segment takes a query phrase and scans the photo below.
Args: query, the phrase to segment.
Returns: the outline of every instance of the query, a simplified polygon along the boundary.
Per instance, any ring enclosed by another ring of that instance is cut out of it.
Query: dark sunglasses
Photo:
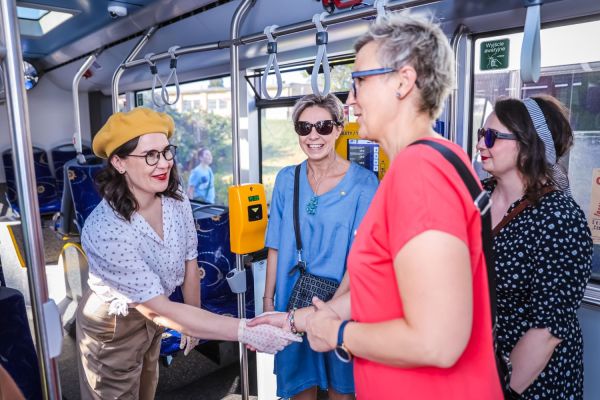
[[[502,133],[496,130],[490,128],[484,129],[486,128],[480,128],[477,132],[478,140],[479,142],[483,136],[484,138],[484,142],[487,148],[491,148],[494,146],[496,139],[517,140],[516,135],[511,133]]]
[[[342,123],[332,120],[323,120],[313,123],[315,124],[305,121],[297,121],[294,125],[295,130],[297,134],[301,136],[305,136],[309,135],[313,127],[315,128],[318,134],[323,135],[328,135],[332,133],[334,126],[340,126]]]
[[[145,158],[146,163],[150,166],[155,166],[159,162],[161,153],[166,161],[171,161],[175,157],[176,153],[177,146],[173,145],[168,145],[163,151],[153,150],[148,151],[145,155],[137,155],[131,154],[127,155],[140,158]]]

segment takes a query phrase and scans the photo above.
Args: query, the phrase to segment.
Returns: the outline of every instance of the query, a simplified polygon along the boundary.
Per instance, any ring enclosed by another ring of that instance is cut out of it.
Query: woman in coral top
[[[442,138],[431,128],[454,84],[453,54],[441,29],[430,21],[405,14],[379,18],[357,42],[352,88],[348,100],[358,118],[361,137],[377,141],[393,160],[359,228],[349,255],[350,294],[324,303],[314,298],[314,307],[264,317],[255,323],[265,322],[286,325],[294,332],[306,331],[312,348],[320,352],[335,349],[340,358],[353,360],[357,400],[414,399],[496,400],[503,398],[495,363],[486,268],[481,239],[481,218],[463,181],[453,167],[435,150],[424,144],[409,145],[418,140],[434,141],[452,150],[468,165],[470,160],[460,147]]]

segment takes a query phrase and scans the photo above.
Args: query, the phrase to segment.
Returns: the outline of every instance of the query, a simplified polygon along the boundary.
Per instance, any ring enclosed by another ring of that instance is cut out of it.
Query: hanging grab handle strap
[[[375,0],[373,7],[376,8],[377,12],[377,19],[380,19],[386,16],[386,11],[385,6],[387,5],[388,1],[389,0]]]
[[[155,107],[160,108],[164,107],[166,105],[162,101],[161,97],[156,95],[156,90],[157,82],[161,83],[160,84],[162,90],[163,85],[162,81],[158,73],[157,67],[155,63],[151,59],[154,55],[154,53],[147,53],[144,58],[150,67],[150,71],[153,77],[153,81],[151,94],[151,98],[153,103]]]
[[[540,30],[541,18],[540,13],[543,0],[525,0],[525,5],[527,9],[522,48],[521,51],[521,64],[520,75],[523,82],[537,82],[540,75],[540,60],[541,56],[540,43]]]
[[[282,79],[277,59],[277,43],[273,36],[273,32],[279,25],[272,25],[265,28],[264,32],[268,39],[267,52],[269,56],[268,61],[261,79],[261,87],[262,93],[265,98],[270,100],[277,99],[281,96],[282,88]],[[277,83],[276,95],[272,96],[268,93],[267,86],[267,81],[268,75],[272,68],[274,71]]]
[[[173,46],[168,49],[168,53],[170,54],[170,72],[165,82],[161,82],[162,87],[161,90],[161,97],[165,105],[174,105],[179,100],[180,96],[180,87],[177,74],[177,57],[175,51],[181,46]],[[170,102],[170,96],[168,92],[167,87],[170,82],[172,78],[175,84],[176,94],[174,101]]]
[[[316,42],[318,49],[316,58],[311,77],[311,84],[313,93],[320,96],[324,96],[328,94],[330,90],[330,72],[326,46],[328,42],[328,34],[322,24],[321,20],[329,14],[325,12],[323,13],[314,15],[312,20],[317,29],[316,38]],[[322,92],[320,89],[318,83],[319,70],[321,65],[323,66],[324,78],[324,87]]]

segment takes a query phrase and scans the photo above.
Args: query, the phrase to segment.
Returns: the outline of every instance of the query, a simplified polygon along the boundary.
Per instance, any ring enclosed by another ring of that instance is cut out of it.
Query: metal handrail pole
[[[330,15],[323,18],[321,22],[324,27],[368,17],[377,16],[377,10],[373,7],[366,7]],[[316,28],[312,20],[279,27],[273,31],[273,36],[278,37],[310,30]],[[410,8],[430,4],[438,3],[441,0],[401,0],[386,4],[385,8],[389,11],[394,11],[406,8]],[[240,44],[248,44],[268,39],[265,33],[261,32],[242,37],[238,40]]]
[[[91,66],[99,54],[99,51],[94,54],[89,56],[75,75],[72,84],[72,92],[74,112],[74,130],[73,143],[76,149],[77,157],[81,161],[85,161],[82,154],[83,153],[82,140],[81,125],[79,105],[79,94],[78,89],[80,81],[83,75]]]
[[[241,24],[251,7],[255,4],[256,0],[243,0],[235,11],[231,24],[231,40],[232,44],[230,48],[231,78],[232,116],[232,138],[233,172],[233,185],[240,185],[241,178],[240,159],[239,114],[240,90],[239,50],[236,42],[239,37]],[[239,343],[241,392],[242,400],[249,400],[248,354],[244,344]],[[237,299],[238,313],[238,318],[245,318],[245,292],[238,293]],[[236,255],[236,269],[239,271],[244,271],[244,267],[241,253]]]
[[[458,117],[457,113],[458,107],[458,93],[459,73],[458,62],[459,54],[458,54],[460,42],[464,36],[468,33],[468,29],[464,24],[460,24],[456,29],[450,41],[450,44],[454,55],[455,75],[455,86],[449,96],[448,102],[449,108],[447,125],[448,127],[448,139],[453,142],[456,142],[457,138]]]
[[[11,135],[12,152],[24,240],[24,246],[33,317],[34,329],[43,395],[45,399],[57,400],[61,399],[60,381],[56,360],[50,357],[50,346],[45,321],[44,305],[49,300],[45,266],[44,251],[34,169],[27,98],[24,81],[21,45],[15,0],[0,0],[0,8],[1,20],[0,27],[7,51],[4,72],[5,89]]]
[[[187,54],[223,49],[232,47],[232,42],[239,46],[261,41],[267,40],[267,36],[262,32],[248,35],[234,40],[213,42],[180,48],[174,53],[177,56]],[[323,26],[329,26],[362,18],[375,16],[378,12],[372,7],[367,7],[344,12],[325,17],[322,21]],[[279,37],[314,29],[315,25],[311,20],[280,27],[273,31],[273,37]],[[442,0],[402,0],[386,4],[387,11],[394,11],[402,9],[437,3]],[[144,59],[123,62],[119,68],[126,69],[148,64]],[[166,52],[162,52],[151,56],[150,60],[154,62],[165,59],[170,58],[170,53]]]
[[[222,41],[220,42],[214,42],[185,47],[181,47],[174,52],[174,55],[177,56],[199,52],[203,52],[216,50],[230,48],[230,41]],[[136,67],[142,65],[148,65],[146,58],[125,62],[121,66],[121,68],[126,69]],[[166,59],[170,58],[172,54],[166,52],[156,54],[149,58],[150,61],[155,62]]]
[[[126,69],[122,66],[126,63],[132,60],[141,50],[147,43],[152,35],[153,35],[158,28],[155,26],[151,26],[145,33],[122,63],[117,68],[113,75],[112,82],[112,108],[113,114],[117,112],[119,108],[118,106],[119,82],[121,77],[125,70]]]

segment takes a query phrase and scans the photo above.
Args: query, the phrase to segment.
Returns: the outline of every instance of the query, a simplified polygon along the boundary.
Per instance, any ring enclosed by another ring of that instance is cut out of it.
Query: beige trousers
[[[79,304],[76,317],[76,333],[78,345],[78,362],[81,399],[105,400],[112,399],[128,400],[133,399],[149,400],[154,399],[158,378],[158,362],[162,329],[146,318],[136,310],[131,308],[127,316],[108,315],[109,305],[89,290]]]

